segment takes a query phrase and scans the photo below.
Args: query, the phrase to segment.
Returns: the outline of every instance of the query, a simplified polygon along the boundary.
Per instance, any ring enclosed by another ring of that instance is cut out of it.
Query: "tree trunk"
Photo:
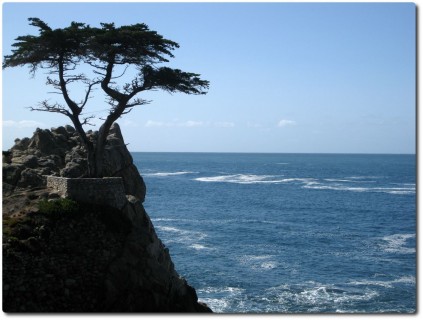
[[[72,121],[75,127],[75,128],[79,135],[84,146],[85,146],[87,153],[87,163],[88,177],[97,177],[96,160],[96,154],[95,147],[92,141],[90,141],[85,132],[79,120],[78,116],[68,115],[69,117]]]
[[[109,133],[111,126],[113,122],[106,120],[100,128],[98,133],[98,137],[96,143],[94,153],[94,162],[96,177],[99,178],[103,177],[103,173],[104,155],[105,148],[107,137]]]

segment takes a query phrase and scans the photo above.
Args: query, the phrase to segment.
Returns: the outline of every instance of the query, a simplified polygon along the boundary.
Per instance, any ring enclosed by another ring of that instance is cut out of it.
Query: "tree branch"
[[[87,89],[85,97],[81,104],[80,108],[81,112],[82,110],[85,106],[89,98],[90,98],[89,95],[92,90],[93,86],[97,84],[101,83],[101,80],[99,80],[88,84],[88,89]]]
[[[66,81],[64,77],[64,66],[63,59],[59,58],[58,64],[59,66],[59,70],[60,88],[63,94],[65,100],[70,109],[71,109],[73,116],[77,117],[80,113],[80,109],[76,103],[69,97],[66,85],[67,85]]]
[[[95,116],[93,115],[91,116],[90,116],[83,118],[83,122],[82,120],[81,125],[87,125],[94,126],[93,124],[89,123],[90,120],[95,118]]]
[[[106,69],[106,74],[104,78],[101,82],[101,86],[104,91],[113,99],[119,102],[120,102],[125,99],[125,95],[116,90],[109,87],[110,82],[112,78],[112,74],[114,65],[114,62],[108,62]],[[114,57],[110,58],[114,60]]]
[[[68,110],[66,108],[61,105],[57,103],[52,104],[49,104],[47,100],[45,100],[39,103],[39,107],[29,107],[30,111],[40,111],[47,112],[60,113],[70,117],[72,116]]]

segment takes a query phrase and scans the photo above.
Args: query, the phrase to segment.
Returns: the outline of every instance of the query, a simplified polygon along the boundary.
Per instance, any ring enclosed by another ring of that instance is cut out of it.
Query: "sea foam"
[[[165,172],[147,173],[143,174],[143,176],[158,177],[176,176],[181,175],[192,174],[196,174],[199,172],[187,171],[179,171],[175,172]]]
[[[406,247],[406,242],[407,244],[408,239],[413,239],[415,238],[415,234],[393,234],[395,235],[391,235],[383,237],[382,240],[385,241],[381,244],[381,248],[386,252],[404,254],[412,254],[416,252],[415,248]]]

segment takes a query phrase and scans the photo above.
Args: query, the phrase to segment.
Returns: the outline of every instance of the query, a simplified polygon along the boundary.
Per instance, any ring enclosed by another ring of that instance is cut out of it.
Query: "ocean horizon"
[[[317,152],[319,153],[313,152],[254,152],[250,151],[240,152],[242,151],[237,152],[203,151],[130,151],[131,154],[145,153],[148,154],[191,154],[267,154],[284,155],[282,154],[291,155],[410,155],[417,156],[417,153],[377,153],[355,152]]]
[[[176,269],[197,291],[198,297],[218,313],[416,313],[416,154],[336,154],[254,153],[132,152],[134,162],[148,187],[144,205],[153,222],[158,235],[169,250]]]

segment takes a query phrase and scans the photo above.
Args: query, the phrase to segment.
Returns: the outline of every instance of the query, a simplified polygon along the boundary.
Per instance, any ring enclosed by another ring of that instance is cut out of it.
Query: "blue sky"
[[[415,153],[416,135],[416,21],[416,7],[411,3],[143,3],[4,3],[3,8],[3,55],[9,54],[15,37],[26,34],[36,34],[37,29],[28,25],[27,17],[39,17],[53,28],[66,27],[73,21],[84,22],[96,27],[101,22],[114,22],[117,26],[144,22],[153,30],[180,44],[170,65],[186,71],[200,73],[202,78],[211,81],[208,95],[199,96],[153,92],[140,97],[152,100],[151,104],[137,108],[118,121],[130,151],[249,152],[364,153]],[[28,108],[47,98],[61,102],[60,96],[50,94],[42,72],[31,78],[26,67],[5,69],[2,74],[3,84],[2,90],[3,150],[10,148],[15,138],[31,136],[36,127],[49,128],[71,123],[62,115],[28,111]],[[87,107],[98,116],[106,114],[102,110],[107,108],[101,91],[97,90]]]

